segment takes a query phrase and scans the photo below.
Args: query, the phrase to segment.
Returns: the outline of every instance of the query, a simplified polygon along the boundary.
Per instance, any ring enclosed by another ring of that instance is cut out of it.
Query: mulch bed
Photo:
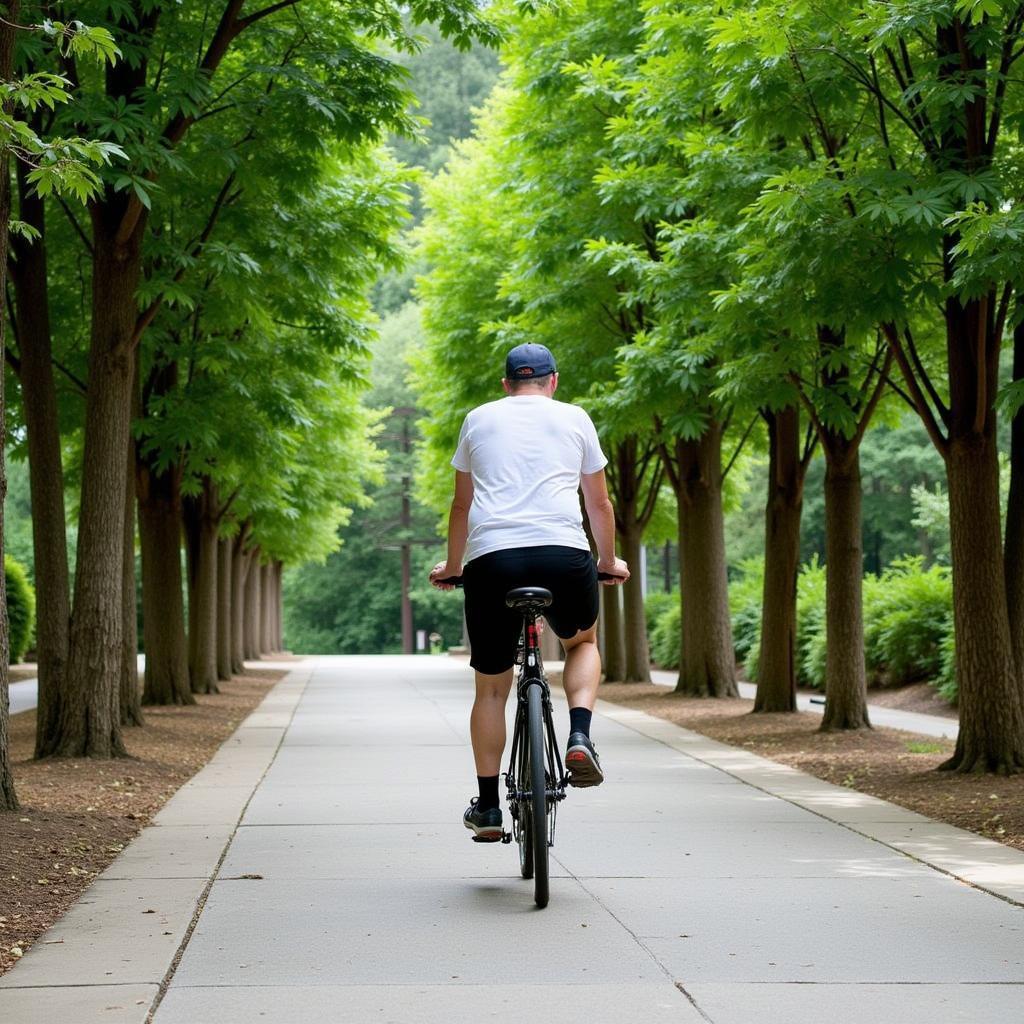
[[[934,769],[953,752],[953,741],[885,728],[838,733],[819,732],[820,716],[810,712],[751,715],[753,701],[741,699],[705,699],[679,696],[658,685],[607,683],[601,685],[598,697],[640,710],[718,740],[799,769],[828,782],[855,789],[1024,851],[1024,776],[1002,777],[951,774]]]
[[[21,712],[11,718],[11,758],[20,811],[0,813],[0,976],[12,967],[33,942],[75,902],[85,887],[109,865],[183,783],[192,777],[286,672],[261,668],[221,683],[219,695],[197,695],[197,704],[186,707],[144,707],[145,726],[123,730],[130,758],[97,760],[87,758],[32,760],[36,711]]]

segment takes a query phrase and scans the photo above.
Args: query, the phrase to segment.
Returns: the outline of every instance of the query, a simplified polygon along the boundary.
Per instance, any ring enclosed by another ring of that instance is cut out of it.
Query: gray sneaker
[[[464,826],[474,832],[473,840],[479,842],[499,842],[503,838],[502,813],[498,807],[479,810],[475,807],[479,799],[474,796],[463,817]]]
[[[565,760],[565,765],[569,775],[569,785],[579,788],[590,787],[600,785],[604,779],[598,756],[591,740],[583,732],[574,732],[569,737]]]

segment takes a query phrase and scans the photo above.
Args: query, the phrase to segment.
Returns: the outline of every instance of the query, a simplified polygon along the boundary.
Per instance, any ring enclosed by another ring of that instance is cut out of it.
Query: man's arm
[[[437,586],[436,580],[462,575],[462,560],[465,552],[468,535],[468,517],[473,498],[473,485],[471,473],[455,471],[455,487],[449,518],[446,562],[437,564],[430,574],[430,582]],[[440,589],[451,589],[449,586]]]
[[[598,552],[598,570],[621,578],[622,583],[629,578],[630,572],[627,563],[615,556],[615,532],[614,509],[608,494],[604,469],[597,472],[581,475],[581,485],[588,517]]]

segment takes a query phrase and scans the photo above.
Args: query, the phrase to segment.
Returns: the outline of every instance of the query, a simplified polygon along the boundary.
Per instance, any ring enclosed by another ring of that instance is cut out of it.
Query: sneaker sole
[[[479,842],[500,842],[503,837],[503,826],[476,826],[464,820],[464,826],[474,833],[473,840]]]
[[[566,767],[569,771],[569,784],[574,787],[579,788],[593,787],[601,784],[604,780],[603,772],[591,753],[585,746],[573,746],[568,749],[565,759]]]

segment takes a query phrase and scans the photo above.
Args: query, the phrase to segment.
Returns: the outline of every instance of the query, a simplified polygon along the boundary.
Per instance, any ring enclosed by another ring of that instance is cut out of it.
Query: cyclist
[[[596,631],[598,609],[597,570],[615,577],[610,586],[630,578],[627,563],[616,557],[614,515],[605,480],[605,459],[591,418],[578,406],[554,400],[559,378],[553,354],[542,344],[521,344],[508,352],[502,384],[507,396],[472,410],[465,418],[454,457],[455,483],[449,521],[447,559],[430,571],[430,582],[440,589],[452,589],[438,581],[461,575],[476,691],[470,722],[479,793],[464,813],[463,822],[481,840],[499,841],[503,830],[498,795],[500,762],[506,740],[505,707],[512,683],[515,654],[521,623],[520,613],[505,606],[506,591],[521,585],[550,589],[554,599],[544,614],[566,650],[563,684],[570,708],[570,732],[565,760],[571,786],[597,786],[605,778],[589,733],[601,670]],[[596,567],[583,528],[578,493],[581,488],[599,557]]]

